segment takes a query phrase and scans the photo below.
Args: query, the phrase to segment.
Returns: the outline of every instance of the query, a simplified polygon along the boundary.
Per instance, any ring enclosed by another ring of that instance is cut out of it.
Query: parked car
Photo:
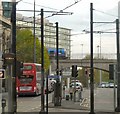
[[[109,88],[109,83],[106,83],[105,86],[107,88]]]
[[[114,88],[114,84],[115,83],[109,82],[102,82],[99,87],[104,88]],[[116,88],[118,86],[116,85],[115,85]]]
[[[114,88],[114,83],[109,83],[109,88]]]
[[[103,88],[107,87],[106,86],[106,83],[101,83],[100,87]]]
[[[70,87],[71,86],[74,88],[76,85],[76,90],[80,90],[79,89],[83,90],[83,86],[81,82],[74,82],[70,83]]]
[[[99,87],[104,88],[109,88],[109,83],[107,82],[102,82]]]

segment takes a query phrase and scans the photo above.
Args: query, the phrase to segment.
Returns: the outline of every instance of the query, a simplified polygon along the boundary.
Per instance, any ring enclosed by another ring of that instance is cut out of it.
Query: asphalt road
[[[100,88],[96,90],[95,93],[95,110],[97,110],[97,111],[101,110],[104,111],[102,110],[109,111],[114,111],[114,92],[113,88]]]
[[[114,111],[114,89],[112,88],[95,88],[94,95],[94,107],[95,111],[103,111],[107,112],[105,111],[111,112],[109,111]],[[38,112],[42,109],[40,108],[41,106],[41,96],[35,96],[37,97],[32,96],[30,97],[26,96],[28,97],[18,97],[17,100],[17,112]],[[87,100],[88,105],[90,108],[90,90],[88,89],[84,89],[83,92],[83,98],[86,98]],[[50,93],[48,98],[49,98],[48,102],[51,102],[52,100],[52,93]]]
[[[20,96],[22,97],[18,97],[17,100],[17,112],[39,112],[41,109],[41,96]],[[50,93],[48,96],[48,103],[52,101],[52,94],[54,93]],[[46,94],[45,96],[45,105],[46,103]]]
[[[95,88],[94,93],[94,110],[97,111],[110,111],[108,112],[114,111],[114,88]],[[87,101],[89,104],[89,108],[90,106],[90,90],[86,89],[85,89],[83,93],[83,96],[85,99],[86,97],[88,101]]]

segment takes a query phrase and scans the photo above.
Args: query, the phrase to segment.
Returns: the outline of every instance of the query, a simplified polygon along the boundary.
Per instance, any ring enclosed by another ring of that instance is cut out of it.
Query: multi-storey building
[[[48,49],[49,50],[51,49],[55,51],[56,49],[56,29],[55,24],[54,26],[52,22],[51,24],[48,20],[44,19],[44,41],[45,45]],[[70,58],[71,46],[71,29],[60,27],[59,28],[59,48],[64,50],[65,53],[67,58]],[[33,32],[34,30],[34,25],[33,21],[34,22],[33,18],[29,18],[21,15],[22,16],[18,15],[17,16],[17,26],[19,27],[26,28],[30,28]],[[41,28],[40,20],[39,17],[35,23],[35,32],[36,38],[37,36],[40,40],[41,36],[41,32],[40,28]]]
[[[54,24],[50,22],[49,21],[49,20],[44,19],[44,43],[46,44],[44,44],[47,48],[49,53],[51,54],[51,53],[55,55],[56,53],[56,28]],[[35,35],[35,36],[39,38],[40,40],[41,36],[41,32],[40,27],[41,29],[41,23],[40,25],[41,21],[40,18],[36,17],[34,21],[34,17],[30,17],[32,18],[25,16],[20,15],[22,14],[17,14],[16,18],[17,20],[16,19],[17,24],[16,22],[17,27],[26,28],[30,28],[33,32],[35,28]],[[60,27],[58,28],[59,34],[59,47],[58,45],[59,49],[59,54],[64,54],[65,58],[70,58],[71,48],[71,29],[66,28],[62,27]],[[11,2],[2,2],[3,13],[3,17],[8,17],[6,18],[10,19],[10,12],[11,6]],[[35,26],[34,28],[34,23],[35,21]]]

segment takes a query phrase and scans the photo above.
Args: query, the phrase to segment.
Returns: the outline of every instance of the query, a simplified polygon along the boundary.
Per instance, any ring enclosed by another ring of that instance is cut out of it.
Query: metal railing
[[[117,54],[115,53],[101,53],[101,55],[97,53],[94,53],[93,56],[94,59],[117,59]],[[82,53],[84,54],[76,53],[72,53],[71,56],[70,60],[71,59],[89,59],[90,57],[90,53]]]

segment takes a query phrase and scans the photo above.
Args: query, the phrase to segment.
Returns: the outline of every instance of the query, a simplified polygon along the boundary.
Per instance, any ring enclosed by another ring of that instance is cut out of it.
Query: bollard
[[[80,89],[79,92],[79,101],[81,102],[83,98],[82,97],[82,89]]]
[[[2,99],[2,114],[4,114],[6,105],[6,99]]]
[[[76,101],[79,102],[80,100],[79,95],[79,91],[76,91]]]
[[[65,86],[63,86],[63,99],[65,99]]]
[[[79,94],[79,100],[81,103],[82,99],[82,91],[80,89]]]
[[[66,100],[69,100],[69,95],[66,95]]]
[[[54,103],[54,94],[52,94],[52,103]]]

